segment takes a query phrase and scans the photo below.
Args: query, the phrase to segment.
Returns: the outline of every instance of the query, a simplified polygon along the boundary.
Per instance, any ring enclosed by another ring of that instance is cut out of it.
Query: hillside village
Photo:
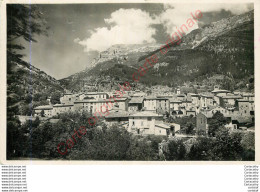
[[[16,31],[21,29],[14,23],[20,19],[18,8],[28,9],[21,5],[16,7],[10,7],[9,23],[12,23],[8,37],[11,41],[8,47],[7,59],[7,159],[28,158],[45,159],[88,160],[140,160],[144,161],[165,160],[208,160],[212,161],[247,160],[255,160],[255,105],[254,92],[255,88],[254,31],[254,11],[222,18],[193,30],[183,36],[180,44],[169,44],[166,52],[162,53],[161,48],[169,39],[159,39],[149,44],[147,40],[140,44],[125,44],[117,41],[112,45],[108,43],[94,54],[94,58],[91,63],[86,63],[85,53],[78,61],[72,57],[68,58],[69,62],[68,66],[75,67],[78,72],[63,78],[58,80],[40,70],[50,66],[67,64],[58,57],[50,62],[37,59],[37,62],[27,62],[16,49],[26,49],[12,41],[17,36]],[[144,76],[140,72],[145,63],[147,58],[151,59],[152,55],[158,56],[158,61],[148,68]],[[58,72],[65,74],[69,68],[62,66],[57,71],[53,68],[48,69],[48,73],[56,74]],[[80,131],[82,127],[88,132],[80,142],[76,141],[75,136],[79,139],[84,135]],[[68,53],[81,53],[69,44]],[[138,71],[142,77],[138,82],[132,77]],[[24,35],[24,39],[29,42],[32,34],[28,32]],[[119,91],[126,81],[130,89]],[[78,43],[78,38],[69,42]],[[16,18],[11,12],[19,14]],[[61,156],[60,150],[67,155]],[[61,47],[58,43],[58,48],[57,53]],[[83,66],[79,67],[81,61]]]
[[[117,125],[122,128],[126,129],[130,132],[139,135],[156,135],[190,137],[193,135],[185,135],[181,130],[181,125],[172,122],[170,119],[181,118],[187,116],[196,117],[196,124],[194,136],[203,134],[207,136],[208,130],[208,122],[216,112],[220,112],[229,120],[225,127],[234,130],[238,129],[243,130],[254,131],[254,113],[255,109],[254,100],[254,94],[247,92],[233,92],[221,89],[217,85],[211,92],[205,92],[197,94],[193,93],[183,93],[178,89],[174,92],[149,93],[136,90],[134,91],[126,91],[122,98],[114,100],[110,99],[115,97],[115,92],[91,92],[73,93],[69,92],[65,93],[60,98],[60,104],[40,106],[34,108],[34,117],[39,116],[43,120],[50,120],[55,122],[60,114],[68,112],[87,112],[90,114],[95,114],[96,121],[103,121],[109,126]],[[103,104],[109,101],[112,102],[112,108],[102,115],[96,115],[96,113]]]

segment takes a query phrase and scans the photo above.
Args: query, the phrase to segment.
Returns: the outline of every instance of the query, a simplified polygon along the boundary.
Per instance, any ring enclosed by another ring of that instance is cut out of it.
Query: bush
[[[214,154],[212,150],[215,144],[214,140],[212,138],[200,137],[196,140],[198,141],[193,145],[192,146],[188,155],[188,159],[191,160],[213,160],[214,158]]]
[[[166,160],[185,160],[186,150],[185,146],[183,142],[183,140],[171,140],[168,142],[167,149],[165,155]]]

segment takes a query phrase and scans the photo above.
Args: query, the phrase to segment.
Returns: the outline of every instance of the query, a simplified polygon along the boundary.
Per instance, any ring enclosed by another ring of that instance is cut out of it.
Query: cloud
[[[83,40],[76,42],[83,46],[86,52],[91,51],[103,51],[113,45],[118,44],[135,44],[152,43],[156,42],[153,36],[156,32],[156,29],[152,27],[152,25],[158,23],[155,17],[151,16],[148,12],[137,9],[119,9],[111,14],[110,18],[104,19],[105,23],[110,27],[105,27],[97,28],[93,31],[91,31],[90,37]]]
[[[78,39],[77,37],[75,40],[74,38],[74,43],[79,43],[80,41],[79,37]]]
[[[91,35],[85,39],[81,40],[78,38],[74,39],[74,42],[79,44],[83,46],[85,52],[93,51],[97,51],[101,52],[116,44],[133,44],[156,43],[155,36],[157,31],[156,30],[154,24],[162,24],[166,33],[170,35],[177,31],[181,26],[181,25],[186,24],[188,19],[192,17],[191,12],[194,14],[199,9],[202,13],[209,12],[219,11],[223,10],[230,11],[234,14],[241,14],[245,12],[249,11],[253,9],[253,4],[207,4],[194,4],[190,3],[188,4],[164,4],[164,7],[161,13],[157,15],[152,15],[145,11],[140,9],[120,9],[116,11],[112,12],[109,18],[105,18],[104,21],[107,26],[94,29],[95,30],[89,30]],[[191,31],[198,28],[198,23],[194,22],[196,23],[186,33],[192,32]]]
[[[230,11],[234,14],[241,14],[245,12],[249,11],[253,9],[253,4],[222,4],[224,3],[219,4],[213,3],[215,4],[193,4],[189,3],[191,4],[165,4],[164,6],[164,10],[158,17],[159,21],[163,24],[168,34],[172,34],[172,33],[177,31],[177,27],[178,29],[182,24],[186,24],[187,19],[192,17],[191,16],[190,12],[195,13],[196,10],[200,10],[202,13],[205,12],[221,11],[222,10]],[[195,23],[195,24],[189,32],[193,30],[198,28],[198,23]]]

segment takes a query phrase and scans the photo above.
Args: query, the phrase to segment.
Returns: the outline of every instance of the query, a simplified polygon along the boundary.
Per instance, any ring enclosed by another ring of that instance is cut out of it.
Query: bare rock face
[[[133,82],[132,75],[134,72],[138,71],[139,67],[143,66],[145,59],[154,54],[159,58],[156,67],[151,68],[139,82],[137,86],[141,84],[152,86],[153,85],[167,85],[171,87],[176,87],[188,82],[197,82],[195,83],[205,82],[204,80],[216,75],[224,75],[223,81],[217,83],[225,85],[232,83],[233,88],[236,89],[240,82],[247,82],[249,77],[254,76],[254,10],[250,12],[217,21],[192,31],[188,34],[182,37],[180,45],[170,43],[166,54],[162,54],[160,50],[161,45],[157,44],[137,45],[114,45],[107,50],[100,53],[99,57],[92,62],[92,67],[62,80],[62,85],[65,81],[68,89],[77,87],[83,79],[88,79],[88,83],[97,84],[101,82],[112,82],[106,83],[106,87],[112,88],[114,83],[125,81]]]

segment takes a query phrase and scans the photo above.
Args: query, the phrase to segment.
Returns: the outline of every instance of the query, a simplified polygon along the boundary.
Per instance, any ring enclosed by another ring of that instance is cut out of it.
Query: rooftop
[[[191,93],[190,92],[190,96],[193,97],[199,97],[199,94]]]
[[[205,97],[210,98],[214,97],[214,95],[210,93],[206,92],[202,93],[201,92],[201,97]]]
[[[140,111],[142,112],[138,112],[130,115],[128,116],[135,117],[163,117],[163,115],[157,114],[153,112],[149,111]]]
[[[61,107],[74,106],[73,104],[57,104],[53,105],[53,107]]]
[[[178,94],[177,97],[185,97],[187,95],[183,94]]]
[[[229,93],[231,92],[227,90],[215,89],[211,92],[214,93]]]
[[[249,102],[249,100],[245,99],[239,99],[236,101],[241,102]]]
[[[234,120],[236,120],[240,123],[251,123],[252,121],[252,117],[251,116],[247,116],[235,115],[231,115],[231,119]]]
[[[183,102],[175,98],[171,98],[169,99],[170,103],[181,103]]]
[[[84,94],[87,95],[101,95],[106,94],[108,93],[102,92],[88,92]]]
[[[254,93],[248,93],[244,92],[243,94],[242,92],[242,96],[250,97],[254,97]]]
[[[34,108],[34,110],[48,110],[53,109],[53,106],[51,105],[46,105],[42,106],[39,106]]]
[[[144,100],[156,100],[158,98],[155,96],[147,96],[147,98],[146,96]]]
[[[104,103],[109,101],[110,103],[110,101],[113,102],[115,101],[113,99],[107,100],[99,98],[100,99],[85,99],[78,101],[73,102],[76,103]]]
[[[226,96],[222,96],[223,99],[238,99],[243,98],[239,95],[228,95]]]
[[[129,103],[131,104],[132,103],[142,103],[144,99],[143,97],[132,97]]]
[[[155,123],[155,126],[161,128],[166,129],[170,129],[170,126],[165,124],[163,122],[161,123]]]
[[[104,117],[107,118],[116,118],[125,117],[129,117],[130,113],[126,111],[120,110],[111,110],[107,116]]]

